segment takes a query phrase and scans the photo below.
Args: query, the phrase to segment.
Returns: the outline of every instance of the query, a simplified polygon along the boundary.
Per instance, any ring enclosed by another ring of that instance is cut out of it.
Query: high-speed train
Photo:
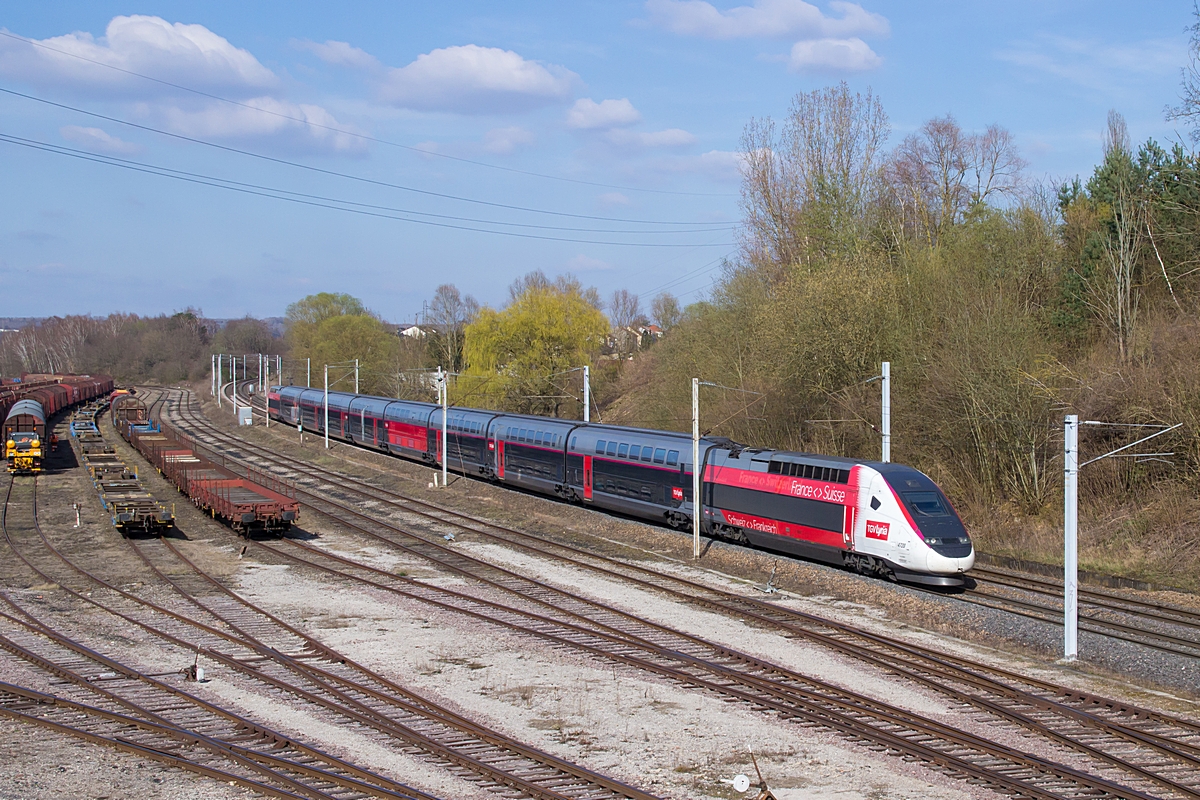
[[[933,586],[958,587],[975,562],[972,542],[960,518],[938,486],[920,471],[903,465],[745,447],[722,437],[703,437],[700,442],[702,533],[853,569],[864,574]],[[435,404],[337,392],[328,392],[328,435],[354,444],[435,465],[447,458],[449,470],[598,508],[690,530],[693,511],[692,438],[686,434],[457,407],[446,412],[446,443],[442,443],[443,409]],[[324,390],[275,386],[268,390],[270,418],[319,434],[325,434],[326,405]]]

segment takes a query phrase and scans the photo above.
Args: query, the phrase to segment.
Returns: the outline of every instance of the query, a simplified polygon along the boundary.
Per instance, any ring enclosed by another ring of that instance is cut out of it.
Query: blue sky
[[[534,268],[553,276],[569,270],[603,294],[625,287],[648,301],[663,287],[692,302],[710,289],[720,258],[733,252],[738,211],[737,149],[743,127],[752,116],[784,116],[792,95],[841,81],[879,94],[891,120],[893,146],[929,118],[951,113],[968,132],[997,123],[1013,131],[1032,179],[1088,175],[1097,158],[1107,109],[1122,111],[1135,140],[1173,141],[1182,134],[1162,111],[1177,98],[1192,9],[1187,3],[1043,2],[849,2],[652,0],[645,2],[344,2],[145,2],[8,4],[0,23],[0,175],[0,316],[169,312],[191,306],[217,317],[280,315],[288,303],[315,291],[349,291],[388,320],[411,320],[439,283],[450,282],[486,303],[501,304],[512,279]],[[142,172],[148,164],[188,180]],[[123,159],[127,169],[88,159]]]

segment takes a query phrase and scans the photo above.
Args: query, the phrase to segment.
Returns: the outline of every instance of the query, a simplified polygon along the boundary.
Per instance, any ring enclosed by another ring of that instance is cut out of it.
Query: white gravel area
[[[748,747],[755,749],[768,782],[786,797],[891,798],[924,797],[943,798],[976,796],[978,790],[919,767],[846,743],[828,731],[803,727],[629,669],[584,659],[578,654],[386,593],[351,590],[303,570],[274,566],[248,569],[241,576],[239,591],[338,651],[391,678],[515,738],[666,797],[734,797],[722,780],[749,769]],[[840,667],[831,657],[799,643],[760,632],[713,614],[695,612],[683,625],[719,639],[771,638],[773,643],[760,642],[763,655],[781,643],[806,671],[811,663],[835,675]],[[646,616],[662,615],[663,620],[689,613],[649,596],[627,598]],[[925,696],[912,701],[913,710],[946,711],[946,705]],[[873,690],[896,698],[905,691],[871,675]],[[357,556],[346,541],[340,555]]]

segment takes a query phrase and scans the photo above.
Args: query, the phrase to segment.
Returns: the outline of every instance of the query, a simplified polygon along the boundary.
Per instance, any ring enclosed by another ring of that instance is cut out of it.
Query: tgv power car
[[[950,587],[963,585],[963,574],[975,564],[973,546],[964,525],[940,489],[924,473],[902,465],[748,448],[724,438],[706,437],[700,441],[703,533],[907,582]],[[442,407],[433,404],[335,392],[328,393],[329,436],[434,465],[446,458],[449,470],[680,528],[690,528],[693,510],[691,438],[684,434],[455,407],[446,415],[447,443],[442,443]],[[271,418],[320,434],[325,433],[326,405],[324,390],[274,386],[267,393]]]

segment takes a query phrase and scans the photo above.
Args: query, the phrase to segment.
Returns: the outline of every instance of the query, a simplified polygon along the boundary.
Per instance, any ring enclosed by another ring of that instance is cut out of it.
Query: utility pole
[[[237,419],[238,408],[237,393],[237,360],[236,356],[231,356],[232,369],[231,374],[231,399],[235,415],[235,419]]]
[[[216,391],[218,402],[218,406],[221,407],[222,403],[222,399],[221,394],[223,378],[223,354],[219,354],[217,357],[217,372]]]
[[[357,357],[355,360],[355,395],[359,394],[359,360]]]
[[[692,378],[692,479],[693,497],[693,555],[697,560],[700,556],[700,529],[702,516],[700,451],[699,444],[699,378]]]
[[[216,355],[212,354],[210,357],[211,363],[211,368],[210,372],[211,378],[211,386],[210,395],[216,395]]]
[[[328,390],[328,365],[325,365],[324,372],[324,437],[325,449],[329,449],[329,423]]]
[[[269,356],[265,358],[265,370],[264,407],[265,427],[269,428],[270,420],[269,395],[270,377],[270,360]]]
[[[277,368],[276,373],[282,385],[282,358],[281,354],[276,356],[276,364]]]
[[[1078,415],[1072,414],[1065,416],[1064,429],[1064,661],[1076,661],[1078,650],[1078,588],[1077,537],[1078,515]]]
[[[882,442],[882,452],[881,461],[886,463],[891,461],[891,409],[890,386],[890,362],[885,360],[882,364],[882,420],[881,424]]]
[[[306,358],[306,387],[311,388],[311,358]]]
[[[585,423],[590,422],[590,368],[586,364],[583,368],[583,403],[584,407],[583,414],[583,420]]]

